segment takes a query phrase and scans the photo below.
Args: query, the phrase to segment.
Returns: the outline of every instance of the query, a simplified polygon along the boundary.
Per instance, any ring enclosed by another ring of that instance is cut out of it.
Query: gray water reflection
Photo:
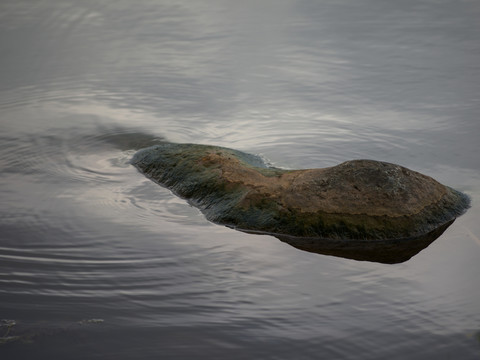
[[[478,2],[345,0],[235,1],[141,0],[137,1],[3,0],[0,4],[0,318],[17,322],[16,334],[33,334],[31,343],[17,341],[0,346],[0,358],[139,359],[161,358],[304,359],[327,358],[354,359],[379,359],[478,358],[480,320],[478,262],[480,255],[479,225],[480,167],[479,152],[480,32]],[[300,252],[272,237],[246,234],[208,223],[198,211],[144,177],[128,164],[137,144],[164,141],[214,144],[261,155],[277,166],[295,168],[325,167],[352,158],[370,158],[399,164],[427,174],[472,196],[472,208],[455,222],[435,242],[404,263],[389,265]],[[79,321],[99,318],[105,322],[94,326],[80,326]]]

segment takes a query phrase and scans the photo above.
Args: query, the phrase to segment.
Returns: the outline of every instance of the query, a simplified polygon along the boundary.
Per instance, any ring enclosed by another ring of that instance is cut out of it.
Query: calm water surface
[[[226,359],[478,359],[480,355],[480,96],[480,2],[474,1],[281,0],[277,1],[139,1],[3,0],[0,5],[0,353],[1,359]],[[161,140],[221,145],[260,155],[274,165],[287,168],[325,167],[358,157],[394,162],[427,174],[470,195],[473,206],[435,242],[408,261],[393,266],[302,252],[270,236],[245,234],[207,222],[198,210],[142,176],[128,162],[137,149]]]

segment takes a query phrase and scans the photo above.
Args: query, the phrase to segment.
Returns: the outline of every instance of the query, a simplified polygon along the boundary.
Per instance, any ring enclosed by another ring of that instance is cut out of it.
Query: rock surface
[[[370,160],[354,160],[345,162],[333,167],[317,169],[288,170],[269,167],[258,157],[234,150],[220,147],[204,145],[164,143],[141,150],[133,157],[132,162],[142,173],[186,199],[201,210],[209,220],[245,231],[302,237],[349,241],[382,241],[396,239],[412,239],[432,232],[453,220],[468,208],[469,200],[467,196],[426,176],[398,165]]]

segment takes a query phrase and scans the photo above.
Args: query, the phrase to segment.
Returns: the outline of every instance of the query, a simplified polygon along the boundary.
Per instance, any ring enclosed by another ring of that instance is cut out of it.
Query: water
[[[443,358],[476,359],[480,356],[480,226],[478,222],[480,190],[480,96],[480,7],[478,1],[385,1],[305,0],[248,2],[222,1],[42,1],[3,0],[0,5],[0,315],[0,329],[2,359],[53,358],[90,359],[225,359],[434,359]],[[408,261],[393,266],[302,252],[270,236],[246,234],[207,222],[199,211],[139,174],[128,162],[135,150],[161,140],[214,144],[260,155],[274,165],[289,168],[325,167],[353,158],[368,158],[396,163],[421,172],[470,195],[473,207],[427,248]]]

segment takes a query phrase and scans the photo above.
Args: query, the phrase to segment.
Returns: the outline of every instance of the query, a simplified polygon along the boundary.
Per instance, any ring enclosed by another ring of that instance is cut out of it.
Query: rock
[[[245,231],[271,234],[290,237],[324,239],[339,241],[388,241],[398,239],[410,239],[424,236],[449,223],[468,208],[469,200],[467,196],[426,176],[398,165],[372,160],[354,160],[345,162],[333,167],[316,169],[290,170],[269,167],[258,157],[234,150],[220,147],[203,145],[165,143],[141,150],[134,155],[132,162],[141,172],[199,208],[210,221]]]

